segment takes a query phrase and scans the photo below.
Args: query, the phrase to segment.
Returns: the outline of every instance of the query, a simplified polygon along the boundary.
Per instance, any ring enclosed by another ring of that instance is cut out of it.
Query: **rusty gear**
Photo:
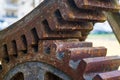
[[[120,8],[118,4],[116,4],[116,0],[44,0],[41,4],[30,13],[26,16],[6,29],[0,32],[0,58],[2,62],[0,76],[0,80],[119,80],[120,78],[120,72],[118,71],[117,70],[120,64],[120,57],[116,56],[110,57],[106,57],[106,55],[107,49],[103,47],[93,47],[91,42],[84,42],[84,41],[89,33],[93,28],[93,24],[97,22],[104,22],[107,18],[104,13],[107,12],[118,12]]]

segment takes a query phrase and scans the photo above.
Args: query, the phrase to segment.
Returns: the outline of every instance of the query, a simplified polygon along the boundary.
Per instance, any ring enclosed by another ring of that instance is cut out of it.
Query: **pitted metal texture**
[[[86,37],[93,28],[94,23],[99,22],[103,22],[107,20],[107,16],[103,13],[112,12],[118,12],[120,8],[118,4],[116,4],[116,0],[45,0],[30,13],[17,22],[12,25],[8,28],[0,32],[0,58],[2,62],[1,66],[0,79],[1,80],[116,80],[114,79],[119,80],[120,76],[120,72],[118,71],[117,71],[120,64],[120,57],[116,56],[106,57],[107,49],[104,47],[93,47],[92,43],[90,42],[85,42]],[[46,78],[45,76],[46,73]],[[118,75],[113,75],[116,74]],[[111,76],[106,76],[109,75]]]

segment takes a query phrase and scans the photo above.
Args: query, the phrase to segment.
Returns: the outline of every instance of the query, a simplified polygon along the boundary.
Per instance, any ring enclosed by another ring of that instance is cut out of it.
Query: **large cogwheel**
[[[86,42],[84,41],[89,33],[93,28],[94,23],[99,22],[104,22],[107,18],[106,14],[104,13],[111,12],[118,12],[120,8],[118,4],[115,2],[118,0],[44,0],[41,4],[30,13],[26,16],[6,29],[0,32],[0,58],[2,63],[1,64],[0,80],[120,80],[120,71],[117,70],[120,64],[120,57],[117,56],[107,57],[106,56],[107,49],[103,47],[93,47],[91,42]]]

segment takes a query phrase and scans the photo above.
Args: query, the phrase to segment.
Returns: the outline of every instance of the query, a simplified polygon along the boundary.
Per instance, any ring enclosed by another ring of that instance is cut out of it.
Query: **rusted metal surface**
[[[91,42],[84,42],[84,41],[89,33],[93,28],[93,23],[98,22],[102,22],[106,20],[107,19],[103,11],[107,12],[108,11],[118,11],[119,7],[117,4],[113,3],[116,0],[60,0],[45,0],[36,8],[30,13],[19,21],[12,25],[8,28],[0,32],[0,58],[2,62],[0,75],[0,80],[94,80],[92,79],[99,80],[106,80],[106,79],[110,80],[117,79],[119,80],[119,75],[117,76],[108,76],[108,78],[104,76],[103,77],[104,73],[106,76],[110,74],[119,73],[117,70],[120,64],[120,57],[116,56],[112,57],[106,57],[106,55],[107,49],[103,47],[93,47]],[[18,76],[21,79],[17,79]],[[105,4],[110,4],[108,5]]]
[[[105,10],[110,11],[115,11],[116,12],[117,11],[118,12],[120,8],[120,6],[118,5],[116,5],[116,1],[118,0],[75,0],[75,2],[79,8],[93,9]]]
[[[120,71],[110,71],[112,72],[101,73],[95,76],[93,80],[119,80],[120,78]]]

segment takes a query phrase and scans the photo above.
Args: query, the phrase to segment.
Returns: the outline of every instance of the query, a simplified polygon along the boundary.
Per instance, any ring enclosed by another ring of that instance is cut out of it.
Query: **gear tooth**
[[[120,71],[112,71],[110,72],[100,73],[93,78],[93,80],[119,80],[120,78]]]
[[[31,35],[34,35],[30,32],[25,32],[26,39],[29,46],[36,44],[34,40],[34,37]],[[29,28],[28,30],[30,30]]]
[[[16,39],[17,46],[17,50],[20,51],[24,51],[22,52],[27,51],[27,43],[25,35],[24,34],[20,36],[21,37]]]
[[[66,2],[66,4],[61,4],[62,6],[60,7],[63,7],[59,9],[61,10],[59,10],[64,20],[71,21],[80,21],[85,22],[83,21],[87,22],[85,21],[91,21],[104,22],[106,19],[105,15],[101,12],[100,11],[96,11],[94,12],[89,10],[77,9],[77,8],[75,4],[70,5],[72,4]],[[71,3],[73,3],[72,1]]]
[[[71,59],[75,61],[77,61],[84,58],[87,58],[90,57],[88,58],[93,57],[99,57],[106,56],[106,52],[107,52],[106,48],[98,47],[99,48],[87,47],[84,47],[80,48],[73,48],[69,49],[71,53],[70,52],[71,56]]]
[[[16,39],[17,47],[18,52],[21,51],[25,54],[28,52],[28,45],[26,37],[23,33],[20,37],[21,38]],[[20,54],[19,53],[19,55],[20,55]]]
[[[119,65],[119,61],[120,57],[114,56],[112,57],[104,57],[92,58],[84,59],[88,64],[86,68],[86,73],[91,72],[103,72],[101,71],[105,72],[103,71],[109,71],[118,69]],[[94,65],[93,66],[93,64],[94,64]],[[98,67],[100,68],[97,68]]]
[[[54,39],[52,40],[57,39],[55,40],[64,39],[69,39],[70,38],[77,39],[81,38],[81,31],[52,31],[49,26],[50,26],[52,25],[49,25],[48,21],[46,19],[43,23],[43,29],[44,27],[43,31],[44,31],[42,35],[43,36],[42,39],[51,39],[49,40]],[[52,26],[53,27],[55,28],[55,26]],[[74,35],[71,35],[72,34]]]
[[[84,42],[73,41],[71,42],[58,42],[58,50],[63,50],[69,48],[78,48],[81,47],[79,48],[86,47],[92,47],[92,43],[90,42],[86,42],[82,41]]]
[[[59,43],[59,45],[57,47],[57,53],[59,57],[57,58],[62,57],[67,54],[69,54],[66,56],[71,56],[71,52],[73,52],[69,49],[71,48],[75,49],[73,48],[86,47],[91,47],[92,45],[92,43],[88,42],[63,42]]]
[[[43,35],[42,37],[43,32],[42,34],[44,27],[43,29],[44,25],[43,27],[42,22],[36,22],[35,27],[37,34],[38,38],[41,39],[42,39]],[[42,27],[42,28],[41,29],[41,27]]]
[[[17,46],[16,41],[17,40],[12,40],[11,42],[7,43],[7,48],[9,57],[13,58],[17,58],[18,54]]]
[[[25,41],[24,45],[27,47],[27,50],[21,52],[27,53],[25,52],[27,51],[29,53],[31,53],[35,51],[36,53],[37,49],[39,38],[38,34],[36,30],[36,27],[33,27],[29,29],[26,28],[28,31],[24,33],[24,37]]]
[[[120,8],[120,6],[117,4],[116,4],[115,0],[110,1],[112,0],[107,1],[103,0],[99,1],[91,0],[93,1],[87,0],[74,0],[75,3],[77,7],[81,8],[92,9],[92,10],[95,9],[103,10],[108,11],[118,12]]]
[[[58,22],[56,18],[52,15],[51,16],[47,18],[47,21],[51,30],[53,31],[57,31],[58,28],[59,30],[58,23]],[[54,23],[54,24],[53,25],[53,23]]]
[[[86,47],[91,47],[92,45],[92,43],[88,42],[73,42],[75,41],[71,42],[56,42],[58,41],[55,42],[56,48],[56,52],[57,54],[56,55],[59,60],[62,60],[64,57],[64,61],[66,59],[68,63],[69,59],[66,58],[70,58],[71,55],[70,52],[69,48],[73,48]]]
[[[35,27],[30,30],[31,36],[32,41],[33,40],[31,45],[35,45],[38,44],[39,39],[38,34],[36,28],[36,27]]]
[[[76,69],[76,71],[80,74],[80,77],[83,77],[81,75],[83,75],[84,74],[86,70],[86,66],[88,65],[86,61],[83,59],[81,60],[80,60],[78,65]]]
[[[62,32],[65,31],[63,32],[68,31],[91,31],[93,29],[93,25],[90,23],[86,23],[82,22],[84,23],[80,22],[72,22],[63,20],[63,18],[62,18],[60,13],[57,9],[57,11],[55,11],[54,15],[56,16],[51,15],[53,16],[50,17],[51,19],[48,18],[47,20],[52,31],[60,31]],[[53,25],[53,23],[54,23],[54,24]]]
[[[77,70],[80,74],[81,73],[82,76],[83,74],[84,79],[93,78],[96,74],[101,72],[102,73],[109,71],[113,71],[118,69],[119,67],[119,57],[115,57],[117,56],[113,57],[104,57],[90,58],[85,58],[82,60],[80,62],[77,68]]]

